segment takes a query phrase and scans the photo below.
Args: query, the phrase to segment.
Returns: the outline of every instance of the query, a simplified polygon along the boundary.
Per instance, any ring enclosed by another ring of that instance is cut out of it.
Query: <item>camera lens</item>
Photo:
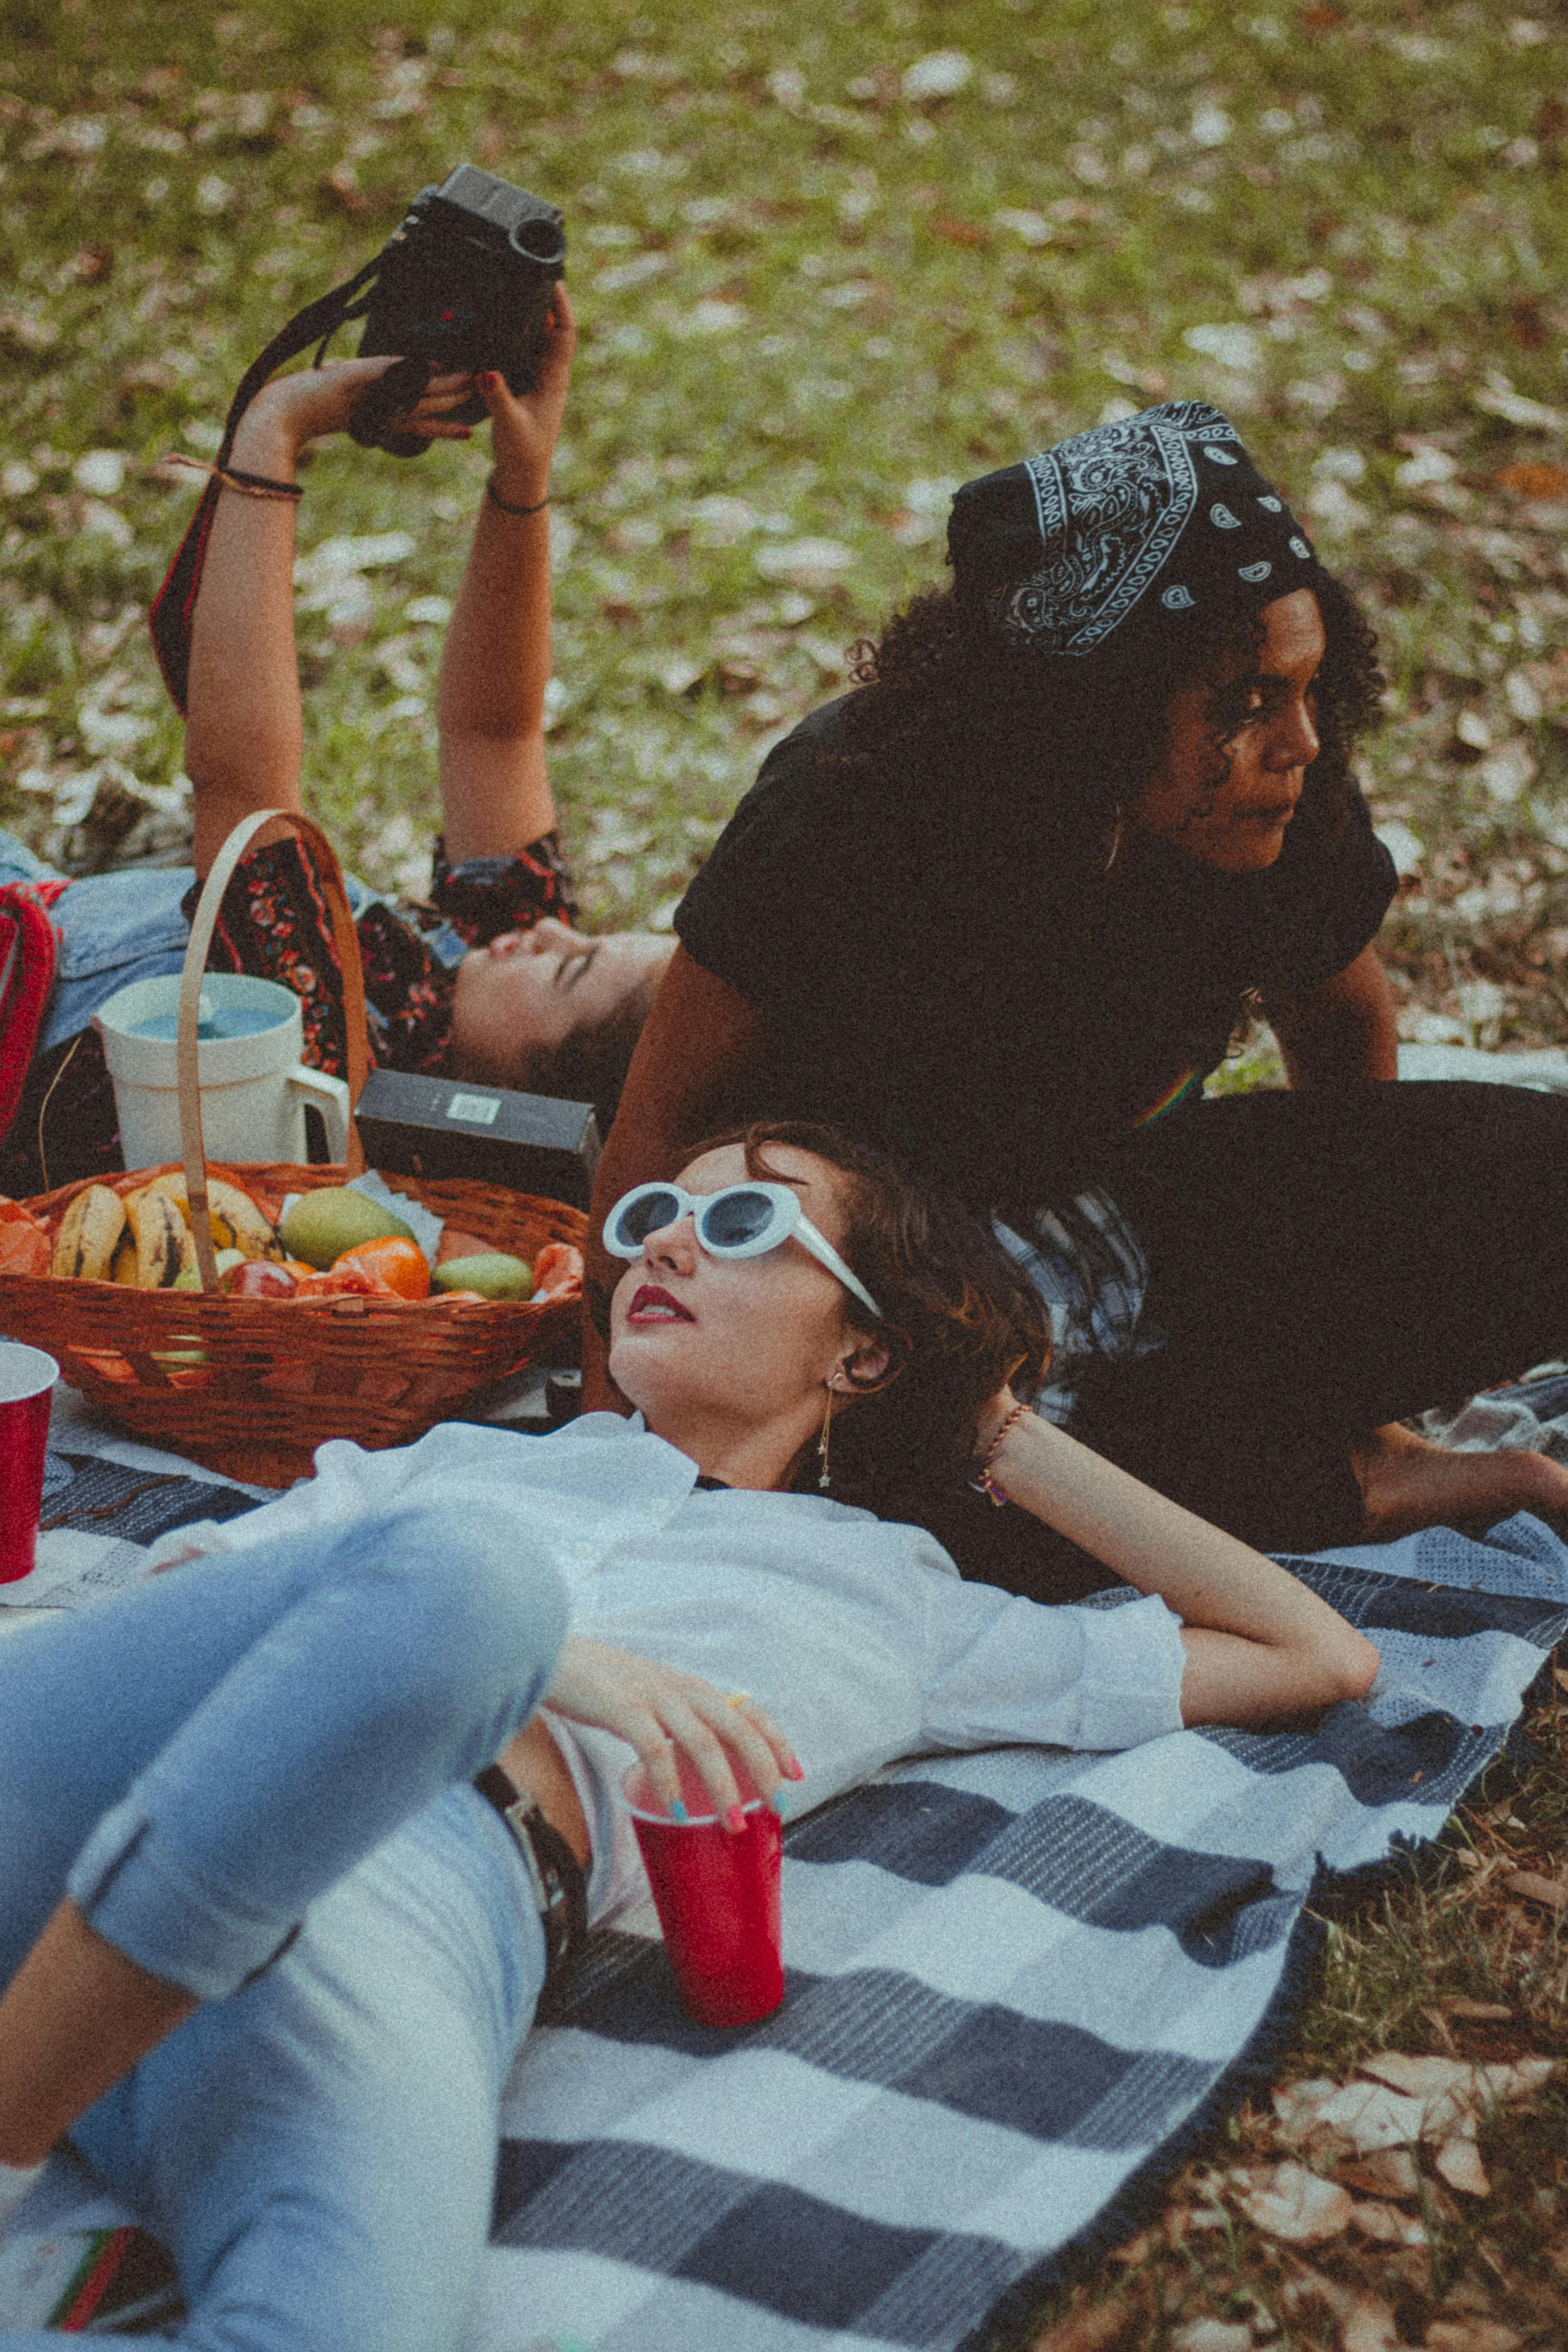
[[[560,224],[547,216],[538,216],[519,221],[509,233],[509,242],[516,251],[527,257],[544,264],[554,264],[562,260],[564,254],[564,236]]]

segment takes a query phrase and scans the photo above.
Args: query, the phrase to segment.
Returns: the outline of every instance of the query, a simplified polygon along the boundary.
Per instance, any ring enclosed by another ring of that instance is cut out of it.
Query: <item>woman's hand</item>
[[[683,1810],[676,1751],[683,1750],[696,1767],[720,1813],[732,1831],[742,1827],[740,1790],[731,1766],[731,1754],[744,1767],[760,1796],[770,1801],[782,1780],[805,1777],[786,1738],[761,1707],[740,1694],[724,1695],[701,1678],[573,1634],[563,1647],[544,1705],[568,1719],[613,1732],[635,1748],[665,1809],[679,1819]]]
[[[235,445],[235,462],[252,470],[290,472],[300,450],[311,441],[347,428],[358,400],[397,362],[395,357],[378,357],[332,362],[277,377],[263,387],[242,416]],[[405,415],[396,420],[398,429],[432,438],[468,439],[473,428],[449,421],[449,412],[469,396],[473,380],[465,373],[433,375],[423,396]]]
[[[481,373],[472,380],[492,419],[493,473],[497,495],[511,505],[533,505],[547,495],[551,465],[564,411],[576,335],[575,320],[563,285],[556,284],[546,326],[547,342],[533,392],[513,394],[500,372]]]

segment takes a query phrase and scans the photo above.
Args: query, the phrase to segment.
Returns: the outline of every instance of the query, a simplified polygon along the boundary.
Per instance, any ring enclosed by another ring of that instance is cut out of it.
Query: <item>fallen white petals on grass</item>
[[[72,478],[79,488],[102,498],[111,498],[119,494],[123,486],[125,471],[125,459],[120,450],[95,448],[83,454],[72,468]]]
[[[1264,2234],[1290,2243],[1313,2244],[1342,2235],[1351,2220],[1354,2203],[1347,2190],[1289,2159],[1272,2168],[1253,2173],[1254,2186],[1239,2194],[1237,2202],[1248,2220]]]
[[[758,572],[769,580],[784,582],[801,589],[826,588],[834,585],[855,562],[854,551],[841,542],[824,538],[806,538],[759,549],[754,560]]]
[[[966,53],[953,48],[928,53],[907,68],[901,79],[901,92],[907,102],[917,103],[954,96],[966,87],[973,73],[973,62]]]
[[[1260,366],[1263,350],[1253,330],[1242,322],[1198,324],[1185,331],[1182,339],[1186,347],[1241,373],[1250,373]]]
[[[317,547],[296,561],[294,573],[296,584],[302,587],[322,586],[331,581],[342,581],[363,571],[402,562],[415,552],[416,542],[412,535],[403,530],[360,537],[336,537],[320,542]]]
[[[1518,394],[1508,376],[1494,369],[1488,373],[1484,387],[1471,393],[1473,406],[1519,426],[1555,434],[1568,433],[1568,412]]]

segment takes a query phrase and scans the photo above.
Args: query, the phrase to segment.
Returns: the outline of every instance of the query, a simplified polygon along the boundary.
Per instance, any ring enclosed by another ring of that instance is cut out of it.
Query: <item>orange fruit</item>
[[[423,1252],[416,1243],[400,1236],[384,1236],[360,1243],[335,1260],[331,1270],[333,1275],[352,1269],[363,1272],[384,1283],[397,1295],[409,1299],[423,1299],[430,1296],[430,1272]]]

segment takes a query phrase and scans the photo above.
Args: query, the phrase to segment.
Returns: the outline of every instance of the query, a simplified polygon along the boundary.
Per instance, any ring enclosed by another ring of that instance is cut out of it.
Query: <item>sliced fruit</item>
[[[57,1234],[50,1269],[52,1274],[78,1279],[110,1279],[113,1253],[128,1221],[126,1204],[107,1186],[93,1184],[76,1196],[65,1211]]]
[[[430,1268],[418,1244],[394,1235],[356,1244],[334,1262],[333,1272],[356,1266],[376,1276],[400,1296],[413,1300],[428,1297],[431,1287]]]
[[[320,1271],[329,1270],[340,1257],[362,1243],[395,1235],[412,1242],[412,1229],[400,1216],[347,1187],[324,1187],[301,1194],[288,1211],[278,1232],[288,1256],[302,1259]]]
[[[515,1301],[528,1298],[533,1285],[533,1270],[523,1261],[510,1254],[491,1252],[447,1260],[437,1266],[434,1278],[436,1287],[444,1292],[470,1291],[493,1301]]]

